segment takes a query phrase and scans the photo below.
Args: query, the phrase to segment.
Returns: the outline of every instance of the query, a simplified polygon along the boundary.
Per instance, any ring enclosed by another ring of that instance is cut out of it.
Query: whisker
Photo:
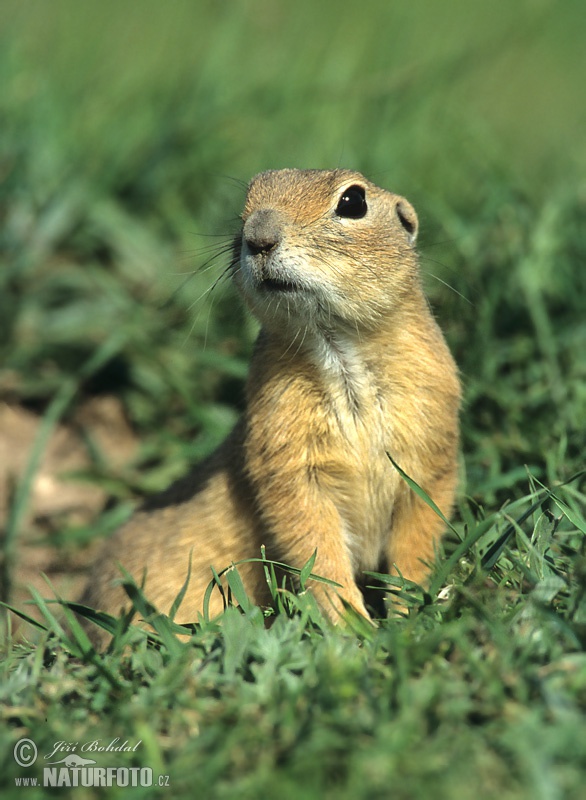
[[[283,358],[287,355],[295,343],[299,335],[300,331],[299,328],[295,333],[294,337],[293,338],[286,349],[283,354]],[[299,351],[299,347],[292,357],[293,358],[296,356]],[[300,345],[300,347],[303,343],[303,339]]]
[[[214,291],[219,284],[225,279],[229,277],[232,269],[232,265],[229,265],[201,295],[188,306],[187,310],[191,311],[194,306],[200,303],[202,299]],[[186,345],[194,331],[196,324],[199,319],[201,311],[201,306],[199,310],[194,316],[189,330],[183,342],[184,347]],[[210,317],[213,303],[209,306],[204,336],[204,349],[207,344],[207,340]]]
[[[455,294],[467,303],[472,307],[475,305],[472,301],[456,289],[449,283],[433,273],[432,273],[427,270],[421,270],[424,274],[436,280]]]
[[[184,280],[174,290],[166,301],[160,306],[164,309],[168,308],[176,299],[179,293],[182,292],[192,279],[216,267],[215,261],[233,251],[233,244],[225,246],[211,255],[206,261],[195,269],[188,272],[176,272],[171,274],[178,276],[185,276]],[[201,297],[205,296],[205,293],[195,302],[198,302]],[[211,288],[216,284],[213,284]]]
[[[211,260],[228,252],[232,249],[233,245],[232,240],[223,243],[220,247],[217,242],[206,247],[195,249],[190,251],[186,250],[181,252],[181,260],[197,258],[210,255],[207,263]]]
[[[303,329],[303,335],[298,347],[292,357],[292,359],[296,357],[299,353],[305,342],[309,328],[309,326],[305,325]]]

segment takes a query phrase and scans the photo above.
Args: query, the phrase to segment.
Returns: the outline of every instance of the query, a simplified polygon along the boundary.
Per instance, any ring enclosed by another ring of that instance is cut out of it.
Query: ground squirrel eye
[[[339,200],[335,213],[341,217],[353,219],[358,219],[364,217],[367,211],[367,205],[365,197],[365,191],[363,187],[357,185],[353,185],[344,190]]]

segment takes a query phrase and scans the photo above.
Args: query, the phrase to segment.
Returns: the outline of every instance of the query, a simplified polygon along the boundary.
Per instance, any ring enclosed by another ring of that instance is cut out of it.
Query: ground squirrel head
[[[405,199],[377,187],[357,172],[346,170],[300,170],[288,169],[264,172],[256,176],[249,185],[244,209],[242,234],[237,240],[234,279],[251,309],[264,325],[273,329],[308,327],[313,325],[332,330],[343,326],[357,330],[378,325],[396,310],[418,281],[417,262],[414,247],[418,224],[415,210]]]

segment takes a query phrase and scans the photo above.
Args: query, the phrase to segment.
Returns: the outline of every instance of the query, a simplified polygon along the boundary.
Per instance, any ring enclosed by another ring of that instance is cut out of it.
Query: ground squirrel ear
[[[411,245],[415,242],[418,230],[418,219],[415,211],[412,205],[404,199],[401,199],[397,202],[395,210],[400,223],[407,233],[409,242]]]

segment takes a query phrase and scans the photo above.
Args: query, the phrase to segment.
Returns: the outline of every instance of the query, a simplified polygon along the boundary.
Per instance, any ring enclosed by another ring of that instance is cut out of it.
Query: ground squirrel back
[[[443,528],[441,519],[410,490],[391,462],[389,456],[427,492],[447,517],[451,512],[456,484],[460,388],[455,365],[422,291],[415,247],[418,223],[414,208],[404,199],[379,188],[358,173],[345,170],[280,170],[261,173],[250,182],[242,217],[242,231],[235,244],[233,280],[261,327],[250,366],[245,413],[225,442],[189,476],[137,514],[106,545],[90,576],[83,603],[115,614],[129,602],[117,583],[119,562],[139,581],[146,569],[146,596],[162,611],[167,612],[185,580],[192,552],[191,582],[176,620],[197,621],[213,566],[218,572],[233,562],[258,557],[264,543],[268,555],[300,569],[317,549],[314,572],[340,584],[337,591],[315,582],[311,588],[325,613],[336,622],[347,603],[363,615],[369,617],[359,585],[362,572],[384,568],[424,584]],[[238,568],[251,599],[262,605],[269,599],[262,569],[252,563]],[[212,598],[211,613],[222,611],[220,594]]]

